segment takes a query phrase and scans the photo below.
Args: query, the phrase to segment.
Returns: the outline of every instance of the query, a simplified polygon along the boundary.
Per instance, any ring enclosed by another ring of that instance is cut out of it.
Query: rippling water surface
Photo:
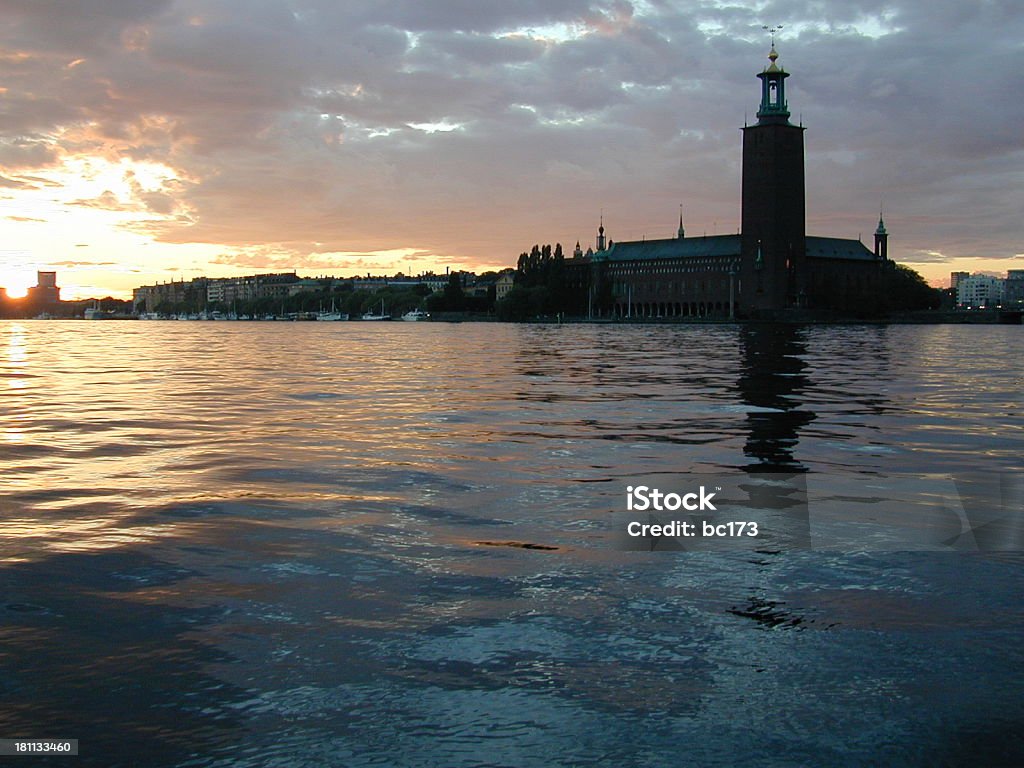
[[[662,473],[772,470],[805,473],[810,482],[855,482],[885,473],[936,476],[1023,468],[1024,334],[1019,327],[520,326],[476,324],[30,322],[0,322],[0,692],[0,738],[77,737],[82,755],[55,764],[167,766],[1012,765],[1024,762],[1023,558],[1018,554],[781,551],[659,554],[615,551],[600,510],[612,510],[629,478]]]

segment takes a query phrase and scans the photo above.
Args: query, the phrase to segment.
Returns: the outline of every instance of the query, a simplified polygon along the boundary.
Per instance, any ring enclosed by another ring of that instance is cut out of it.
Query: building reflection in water
[[[741,483],[742,492],[748,496],[741,504],[757,510],[773,511],[772,542],[784,548],[803,548],[811,546],[806,477],[807,467],[794,456],[800,433],[817,415],[804,407],[803,396],[810,384],[807,374],[805,332],[801,327],[782,324],[760,325],[744,325],[740,331],[741,371],[737,385],[741,402],[750,408],[747,414],[748,435],[743,454],[755,461],[741,468],[750,477]]]

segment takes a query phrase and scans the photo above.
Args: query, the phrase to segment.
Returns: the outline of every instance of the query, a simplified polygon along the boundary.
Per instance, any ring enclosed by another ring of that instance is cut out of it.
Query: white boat
[[[321,310],[317,315],[316,320],[321,321],[341,321],[350,319],[348,313],[342,313],[337,311],[334,303],[332,300],[331,310],[327,312]]]
[[[366,320],[378,321],[391,320],[391,316],[389,314],[385,314],[384,309],[384,304],[382,299],[380,313],[378,314],[371,312],[364,313],[361,319],[365,321]]]
[[[83,313],[83,318],[87,320],[98,319],[103,319],[104,313],[97,302],[94,305],[85,309]]]
[[[429,319],[429,314],[419,309],[415,309],[405,313],[402,317],[402,321],[419,321]]]

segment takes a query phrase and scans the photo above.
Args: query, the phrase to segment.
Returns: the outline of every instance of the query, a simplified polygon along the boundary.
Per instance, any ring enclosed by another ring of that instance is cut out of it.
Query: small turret
[[[887,241],[888,235],[881,212],[877,228],[874,234],[874,254],[877,259],[882,260],[887,260]]]
[[[757,114],[759,124],[776,123],[788,124],[790,114],[785,96],[785,80],[790,74],[776,64],[778,57],[773,41],[769,55],[770,65],[756,76],[762,81],[762,97],[760,107]]]

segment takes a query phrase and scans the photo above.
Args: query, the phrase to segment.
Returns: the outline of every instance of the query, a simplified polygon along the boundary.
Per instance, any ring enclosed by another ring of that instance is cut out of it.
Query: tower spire
[[[744,292],[753,287],[753,293],[738,300],[754,310],[804,306],[808,295],[808,273],[806,269],[806,233],[803,136],[804,128],[790,123],[784,88],[788,74],[779,64],[774,42],[775,27],[769,57],[769,65],[757,74],[762,86],[761,101],[756,124],[743,128],[742,210],[741,219],[741,278]]]
[[[775,48],[775,33],[783,28],[781,24],[773,27],[762,27],[771,33],[771,47],[768,57],[770,65],[757,75],[762,82],[762,95],[761,102],[757,115],[759,124],[778,123],[788,124],[790,115],[785,96],[785,80],[790,74],[776,64],[779,56]]]
[[[679,207],[680,208],[679,223],[678,231],[677,233],[678,239],[685,239],[685,233],[683,221],[682,208],[682,203]]]
[[[762,26],[762,29],[769,32],[771,37],[771,46],[774,51],[775,43],[775,33],[783,29],[783,25],[779,24],[771,27],[767,26]]]
[[[878,225],[874,234],[874,254],[877,259],[883,260],[887,260],[887,243],[888,235],[883,218],[883,212],[880,205],[880,212]]]

